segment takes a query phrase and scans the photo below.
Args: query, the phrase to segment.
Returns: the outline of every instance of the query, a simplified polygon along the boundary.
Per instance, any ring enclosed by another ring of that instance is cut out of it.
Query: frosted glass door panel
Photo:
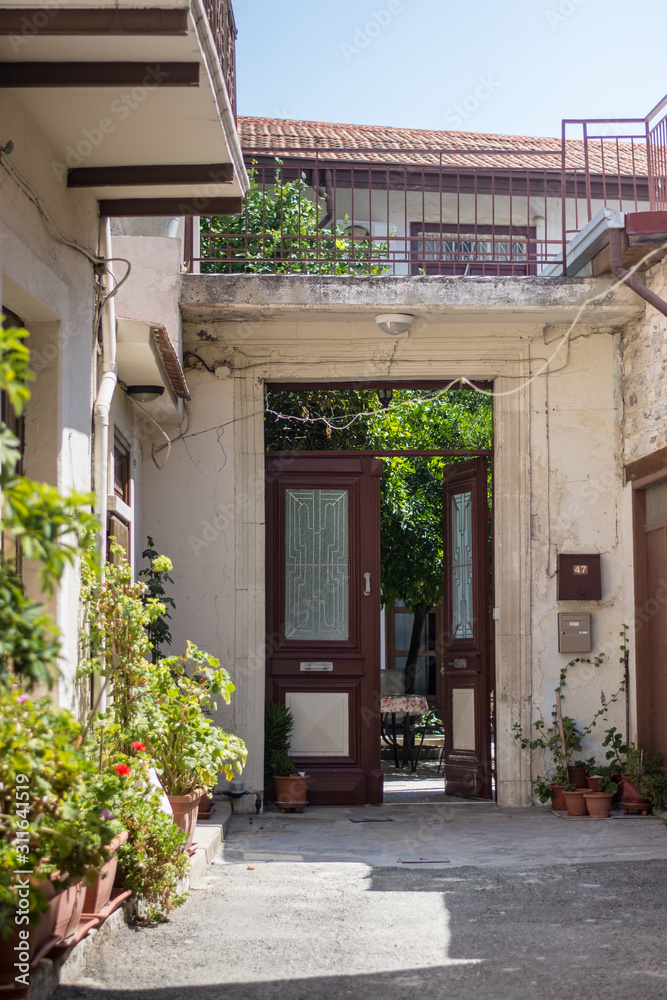
[[[348,532],[348,494],[346,490],[324,489],[297,489],[286,491],[285,562],[285,635],[287,639],[306,641],[343,641],[349,639]]]
[[[456,639],[467,639],[473,637],[472,617],[473,613],[473,565],[472,542],[472,497],[469,491],[451,495],[452,563],[451,567],[452,601],[452,636]]]

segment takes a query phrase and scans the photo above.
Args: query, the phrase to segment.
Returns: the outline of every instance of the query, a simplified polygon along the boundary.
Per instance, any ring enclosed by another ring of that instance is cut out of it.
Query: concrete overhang
[[[249,184],[222,68],[202,0],[70,0],[43,0],[32,6],[25,0],[1,0],[0,5],[0,77],[50,141],[54,150],[53,171],[70,185],[92,190],[101,202],[102,214],[128,216],[203,214],[225,206],[236,212]],[[117,18],[114,30],[103,30],[108,18]],[[61,34],[57,29],[59,15],[63,18]]]
[[[594,278],[374,276],[362,277],[283,275],[182,275],[180,299],[184,322],[263,322],[301,319],[310,323],[338,321],[367,322],[380,313],[395,312],[410,313],[427,322],[487,325],[560,325],[572,322],[582,306],[590,300],[581,318],[582,325],[589,329],[619,328],[642,314],[645,305],[628,287],[620,286],[612,277]]]
[[[161,385],[165,390],[163,395],[145,406],[157,422],[170,422],[180,419],[179,399],[189,399],[190,395],[179,360],[163,325],[124,317],[117,317],[117,355],[118,377],[123,386],[138,385]]]

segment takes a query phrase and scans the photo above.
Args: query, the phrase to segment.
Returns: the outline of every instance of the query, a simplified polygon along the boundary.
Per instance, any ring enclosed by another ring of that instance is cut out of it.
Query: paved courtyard
[[[268,813],[257,817],[237,816],[215,862],[207,867],[186,902],[165,925],[141,929],[126,928],[100,951],[75,984],[59,987],[56,1000],[304,1000],[355,996],[370,1000],[464,1000],[559,1000],[574,993],[586,1000],[625,1000],[630,997],[667,998],[667,826],[659,818],[621,818],[599,821],[567,819],[542,809],[502,811],[485,805],[465,803],[429,806],[390,806],[353,809],[311,808],[304,815]]]

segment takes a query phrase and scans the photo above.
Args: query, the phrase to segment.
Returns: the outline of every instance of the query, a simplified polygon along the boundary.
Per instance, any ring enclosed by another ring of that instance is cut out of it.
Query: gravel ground
[[[325,1000],[355,996],[368,1000],[563,1000],[574,993],[585,1000],[667,999],[667,859],[516,867],[433,867],[422,870],[358,863],[223,862],[210,866],[202,884],[166,924],[150,929],[125,928],[101,953],[76,986],[60,987],[54,1000]]]

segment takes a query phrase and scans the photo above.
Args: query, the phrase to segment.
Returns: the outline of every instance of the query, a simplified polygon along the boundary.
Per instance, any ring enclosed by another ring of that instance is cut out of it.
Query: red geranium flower
[[[130,774],[130,767],[126,764],[115,764],[115,770],[118,774],[122,776],[126,776]]]
[[[131,743],[131,748],[136,751],[142,751],[146,748],[144,743],[140,741],[135,741]]]

